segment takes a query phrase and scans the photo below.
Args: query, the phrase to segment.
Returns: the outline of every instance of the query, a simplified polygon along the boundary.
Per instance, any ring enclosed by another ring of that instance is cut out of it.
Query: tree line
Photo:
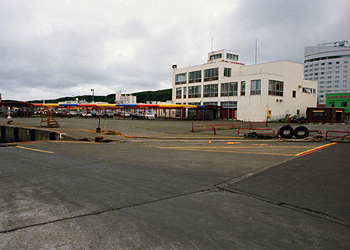
[[[145,103],[148,101],[155,101],[164,102],[170,100],[172,100],[172,89],[166,89],[162,90],[137,92],[131,94],[137,97],[137,102],[140,103]],[[92,102],[92,95],[80,95],[82,96],[64,97],[63,97],[55,99],[45,99],[45,103],[55,103],[67,101],[73,101],[77,98],[80,100],[84,100],[88,102]],[[115,94],[108,94],[110,95],[102,96],[94,96],[94,102],[98,102],[115,103]],[[44,101],[42,100],[35,100],[31,101],[27,101],[30,103],[41,103]]]

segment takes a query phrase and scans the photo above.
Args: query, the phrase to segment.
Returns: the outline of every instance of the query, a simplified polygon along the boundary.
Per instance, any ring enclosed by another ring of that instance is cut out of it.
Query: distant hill
[[[172,89],[165,89],[163,90],[138,92],[132,93],[132,95],[137,96],[137,102],[140,103],[145,103],[148,101],[157,101],[164,102],[172,99]],[[46,104],[47,103],[55,103],[67,101],[72,101],[76,99],[77,98],[80,100],[85,100],[88,102],[92,102],[92,96],[90,95],[83,95],[81,96],[67,97],[63,97],[56,99],[45,99]],[[106,96],[94,96],[94,101],[97,102],[101,102],[114,103],[115,99],[115,94],[110,94]],[[42,103],[43,100],[35,100],[33,101],[29,101],[29,103]]]

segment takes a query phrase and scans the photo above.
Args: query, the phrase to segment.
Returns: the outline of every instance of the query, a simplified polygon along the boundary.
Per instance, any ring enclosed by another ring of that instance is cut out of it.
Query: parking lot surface
[[[166,121],[108,120],[101,122],[102,129],[122,132],[123,136],[102,134],[110,143],[95,143],[97,119],[66,119],[59,120],[61,126],[59,130],[65,133],[67,140],[46,141],[19,143],[11,147],[0,147],[0,249],[350,249],[349,161],[349,144],[341,142],[302,140],[253,139],[238,137],[234,130],[220,130],[215,136],[209,131],[191,132],[191,122]],[[38,126],[38,118],[23,118],[13,122],[23,126]],[[348,129],[347,125],[319,125],[318,129],[325,130],[332,126],[343,129]],[[90,141],[78,141],[85,137]]]

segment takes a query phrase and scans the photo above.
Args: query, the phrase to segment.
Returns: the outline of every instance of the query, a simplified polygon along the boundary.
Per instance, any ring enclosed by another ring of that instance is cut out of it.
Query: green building
[[[342,93],[340,94],[326,94],[326,107],[330,107],[343,108],[345,109],[345,113],[350,113],[350,93]]]

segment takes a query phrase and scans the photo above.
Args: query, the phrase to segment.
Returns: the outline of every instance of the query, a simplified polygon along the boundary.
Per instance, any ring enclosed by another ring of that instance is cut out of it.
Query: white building
[[[315,107],[317,103],[316,91],[317,87],[317,82],[306,80],[303,79],[303,64],[286,61],[282,61],[246,66],[240,62],[240,54],[232,51],[224,50],[217,51],[208,53],[208,60],[206,64],[180,69],[173,65],[173,75],[172,86],[173,94],[172,98],[174,103],[179,104],[212,105],[216,105],[224,107],[224,117],[250,121],[265,121],[268,115],[271,121],[276,118],[281,118],[288,114],[293,115],[306,115],[306,107]]]
[[[115,102],[121,104],[133,104],[137,103],[137,97],[130,94],[123,94],[121,93],[123,92],[120,91],[116,92],[116,95]]]
[[[313,46],[305,47],[304,54],[304,78],[311,80],[318,81],[318,91],[317,95],[319,104],[326,104],[326,94],[335,93],[346,93],[350,92],[350,68],[350,48],[344,45],[348,42],[346,41],[339,42],[335,42],[326,44],[320,44],[317,46]]]

